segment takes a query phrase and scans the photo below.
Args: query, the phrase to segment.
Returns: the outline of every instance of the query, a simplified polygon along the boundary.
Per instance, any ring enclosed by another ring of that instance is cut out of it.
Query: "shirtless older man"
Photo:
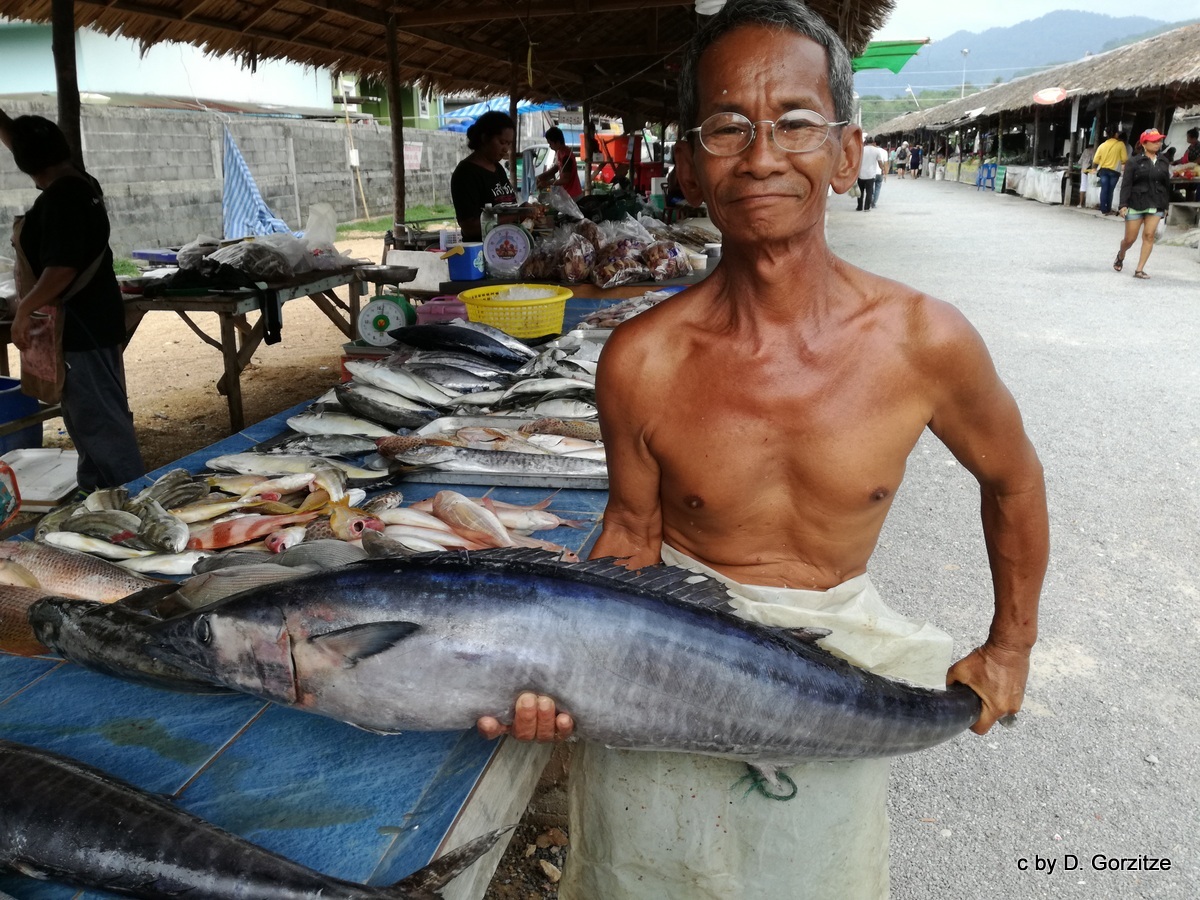
[[[608,343],[597,382],[610,474],[610,499],[593,557],[624,557],[631,568],[667,561],[723,577],[742,598],[740,613],[771,625],[819,624],[834,630],[824,646],[874,671],[929,683],[964,682],[984,699],[978,734],[1021,707],[1048,550],[1048,530],[1042,470],[1013,399],[998,377],[980,336],[954,307],[848,264],[831,254],[822,236],[828,186],[843,194],[857,177],[863,140],[852,118],[850,56],[821,19],[794,0],[732,0],[697,35],[681,80],[681,120],[688,139],[675,145],[681,183],[689,202],[704,200],[725,242],[721,264],[701,284],[620,326]],[[887,893],[886,762],[816,763],[794,769],[800,802],[749,804],[732,786],[738,770],[725,760],[608,750],[582,744],[571,773],[572,849],[563,898],[884,897]],[[865,573],[912,448],[928,427],[980,483],[983,528],[993,577],[995,613],[987,641],[948,670],[949,637],[883,607]],[[520,696],[511,729],[489,718],[479,723],[483,734],[552,741],[570,734],[574,723],[547,697]]]

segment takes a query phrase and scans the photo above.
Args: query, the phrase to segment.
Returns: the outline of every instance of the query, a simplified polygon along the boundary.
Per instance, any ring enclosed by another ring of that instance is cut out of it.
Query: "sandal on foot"
[[[1119,253],[1116,257],[1113,266],[1114,270],[1118,272],[1122,271],[1123,265],[1123,254]]]
[[[1133,277],[1140,279],[1150,279],[1151,276],[1140,270],[1136,270]]]

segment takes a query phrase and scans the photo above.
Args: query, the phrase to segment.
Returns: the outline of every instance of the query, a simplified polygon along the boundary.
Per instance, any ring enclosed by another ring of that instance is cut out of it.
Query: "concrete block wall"
[[[275,214],[297,230],[303,227],[312,203],[330,202],[342,222],[364,217],[358,185],[349,166],[351,138],[358,151],[363,192],[372,218],[390,214],[392,202],[391,128],[373,123],[348,127],[343,123],[280,118],[226,117],[215,113],[85,105],[81,113],[84,150],[87,167],[104,188],[112,226],[111,243],[116,256],[127,256],[134,248],[180,246],[202,233],[222,237],[222,135],[226,123],[248,164],[263,197]],[[422,144],[421,169],[405,173],[407,206],[449,203],[449,180],[454,168],[468,152],[463,134],[414,130],[405,131],[405,144]],[[17,171],[7,154],[0,154],[0,255],[8,255],[7,240],[13,218],[31,205],[37,194],[27,176]],[[7,110],[10,115],[37,114],[56,119],[54,104],[13,104]]]

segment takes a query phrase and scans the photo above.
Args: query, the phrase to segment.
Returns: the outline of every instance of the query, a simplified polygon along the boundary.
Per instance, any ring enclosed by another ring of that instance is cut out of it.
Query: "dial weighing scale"
[[[387,346],[396,342],[388,332],[394,329],[414,324],[416,320],[415,310],[404,296],[398,293],[383,294],[383,285],[397,285],[414,280],[418,269],[408,267],[379,265],[361,267],[355,271],[359,280],[376,284],[376,295],[360,309],[357,322],[360,339],[367,344],[378,347]]]

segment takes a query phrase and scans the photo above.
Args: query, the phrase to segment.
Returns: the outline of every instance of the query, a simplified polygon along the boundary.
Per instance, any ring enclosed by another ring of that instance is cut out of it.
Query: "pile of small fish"
[[[279,562],[282,554],[294,550],[295,565],[338,566],[365,557],[361,539],[371,531],[395,540],[414,539],[404,547],[410,552],[446,548],[544,546],[562,553],[562,548],[535,541],[529,533],[571,524],[544,510],[550,499],[532,507],[516,507],[486,498],[474,501],[452,491],[441,491],[434,500],[402,510],[403,494],[388,490],[369,499],[362,488],[347,488],[347,476],[355,467],[305,456],[245,453],[216,457],[207,463],[216,473],[193,476],[183,469],[172,470],[132,498],[124,487],[95,492],[84,500],[52,511],[37,525],[35,545],[15,543],[0,556],[0,582],[13,589],[33,589],[96,600],[116,599],[143,587],[136,574],[187,575],[223,566],[223,560],[206,561],[218,551],[234,548],[260,551],[260,562]],[[112,568],[125,574],[113,596],[76,592],[85,585],[47,583],[23,567],[28,555],[48,550],[44,545],[114,561]],[[568,465],[603,466],[603,460],[552,456]],[[457,434],[458,447],[444,441],[438,449],[475,454]],[[551,435],[543,441],[576,446],[570,438]],[[506,441],[536,443],[514,432]],[[530,451],[503,455],[529,459]],[[395,436],[383,440],[412,440]]]
[[[576,330],[545,345],[538,352],[490,326],[458,321],[444,324],[412,326],[394,331],[402,340],[401,348],[387,360],[348,360],[345,365],[353,379],[315,402],[311,410],[287,420],[296,436],[270,447],[271,454],[307,454],[356,459],[365,467],[386,467],[388,459],[407,467],[452,473],[607,477],[596,419],[595,374],[603,344]],[[520,419],[522,435],[502,422]],[[416,434],[413,441],[395,441]]]

